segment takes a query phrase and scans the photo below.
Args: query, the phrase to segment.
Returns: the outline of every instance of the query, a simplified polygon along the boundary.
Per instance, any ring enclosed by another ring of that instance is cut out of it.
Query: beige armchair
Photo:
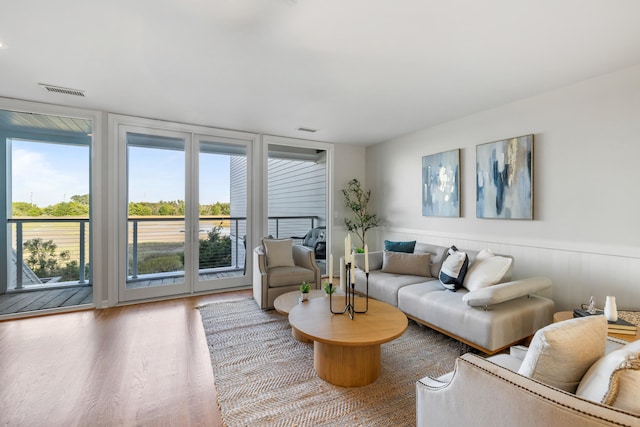
[[[320,271],[317,265],[313,248],[299,245],[293,245],[292,239],[262,239],[262,244],[254,249],[253,266],[253,296],[260,308],[265,309],[273,308],[274,300],[279,296],[285,293],[298,290],[303,280],[310,283],[312,289],[320,289],[320,282],[321,278]]]

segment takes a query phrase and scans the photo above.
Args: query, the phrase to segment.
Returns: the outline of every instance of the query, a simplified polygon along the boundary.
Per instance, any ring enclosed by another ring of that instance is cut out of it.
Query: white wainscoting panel
[[[616,248],[611,255],[594,251],[592,245],[583,250],[571,245],[565,249],[559,242],[531,242],[517,243],[512,239],[487,238],[482,236],[463,236],[414,230],[388,228],[370,231],[372,243],[374,235],[382,249],[384,240],[401,241],[409,240],[446,246],[455,245],[460,249],[479,250],[489,248],[495,253],[514,256],[513,278],[517,279],[534,276],[546,276],[552,279],[553,287],[550,292],[542,294],[554,300],[557,311],[570,310],[589,301],[590,296],[596,296],[596,307],[603,308],[606,295],[616,296],[618,310],[640,310],[640,258],[634,250],[627,256],[624,248]]]

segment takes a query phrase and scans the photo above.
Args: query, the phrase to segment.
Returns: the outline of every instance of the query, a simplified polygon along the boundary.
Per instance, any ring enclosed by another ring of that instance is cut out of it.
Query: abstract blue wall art
[[[476,146],[476,218],[509,219],[516,219],[533,220],[533,134],[479,145]]]
[[[459,167],[460,149],[449,151],[422,157],[422,216],[449,217],[460,217]]]

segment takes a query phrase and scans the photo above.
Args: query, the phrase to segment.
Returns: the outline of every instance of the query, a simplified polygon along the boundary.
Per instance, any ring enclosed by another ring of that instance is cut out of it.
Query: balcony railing
[[[58,278],[48,282],[48,278],[38,277],[25,264],[24,242],[37,238],[47,241],[51,240],[56,246],[56,257],[65,250],[70,254],[66,262],[76,261],[78,268],[77,280],[65,280],[63,284],[83,284],[90,283],[91,277],[89,270],[89,219],[67,218],[31,218],[15,219],[7,220],[13,227],[13,237],[15,257],[15,286],[11,287],[18,290],[32,287],[57,286],[62,285]],[[128,278],[135,280],[139,275],[139,264],[142,245],[154,242],[175,242],[177,246],[184,243],[184,219],[172,217],[139,217],[129,219],[129,267]],[[231,261],[228,265],[208,270],[218,270],[235,271],[245,269],[246,247],[245,239],[246,231],[246,217],[203,216],[199,218],[200,233],[207,233],[217,226],[223,224],[222,234],[231,238]],[[317,224],[318,216],[269,216],[269,234],[277,238],[303,235]],[[167,276],[166,272],[156,271],[145,276]],[[166,225],[172,224],[168,232]]]

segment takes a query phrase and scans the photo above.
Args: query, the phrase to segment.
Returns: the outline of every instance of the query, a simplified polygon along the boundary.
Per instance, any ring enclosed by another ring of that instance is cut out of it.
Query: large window
[[[120,271],[118,301],[127,301],[245,286],[249,283],[246,264],[250,174],[247,166],[253,140],[231,137],[207,128],[163,122],[152,122],[142,119],[113,116],[120,148],[119,152],[121,203],[117,217],[121,232],[118,246]],[[236,133],[226,132],[234,136],[244,136]]]
[[[7,245],[2,248],[2,272],[6,280],[0,280],[5,309],[1,314],[56,308],[64,306],[92,303],[91,236],[91,170],[92,122],[86,119],[4,110],[0,110],[0,137],[4,144],[3,161],[7,172],[3,178],[2,190],[6,204],[3,213]]]

